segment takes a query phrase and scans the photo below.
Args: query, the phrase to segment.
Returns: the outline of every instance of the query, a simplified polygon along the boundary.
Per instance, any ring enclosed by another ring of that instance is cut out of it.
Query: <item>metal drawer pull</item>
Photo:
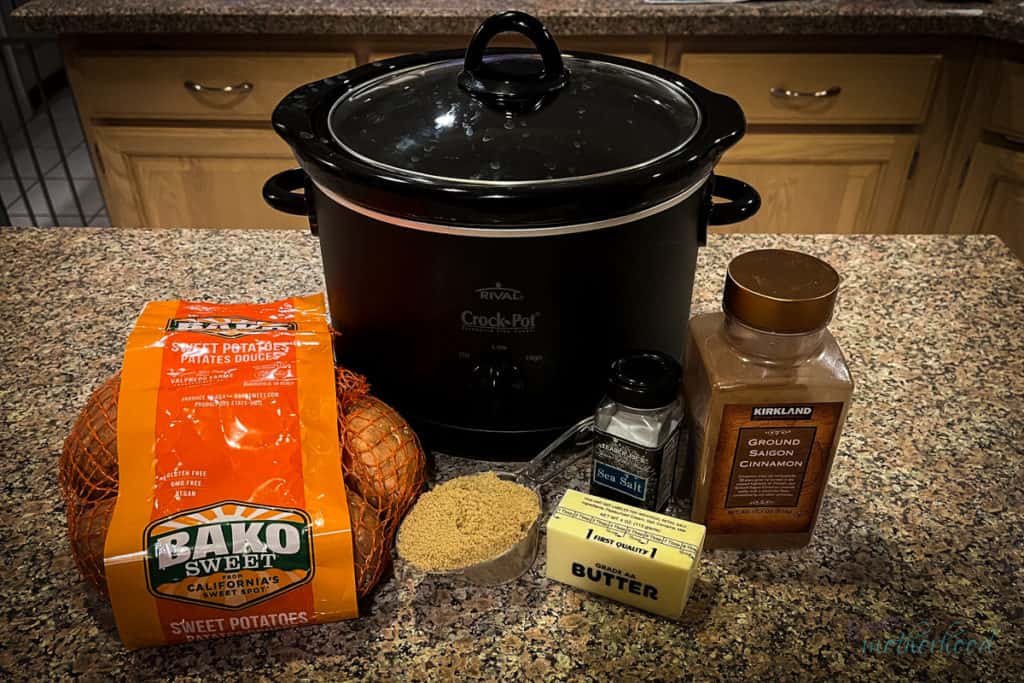
[[[253,90],[253,84],[249,82],[245,82],[235,85],[229,85],[221,87],[213,87],[204,85],[190,80],[186,80],[183,85],[187,90],[200,93],[221,93],[228,94],[249,92]]]
[[[824,90],[814,91],[797,91],[776,87],[770,88],[770,94],[775,97],[784,98],[828,98],[838,96],[841,91],[841,87],[837,86],[833,86]]]

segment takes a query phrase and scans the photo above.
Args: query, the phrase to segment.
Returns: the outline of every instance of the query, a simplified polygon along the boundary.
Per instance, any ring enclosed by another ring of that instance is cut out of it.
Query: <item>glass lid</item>
[[[290,145],[313,186],[348,208],[421,225],[471,227],[489,230],[536,229],[572,224],[596,224],[674,206],[705,186],[722,154],[742,137],[746,123],[737,102],[661,68],[614,57],[580,52],[563,55],[541,21],[521,12],[507,11],[484,20],[465,50],[421,53],[390,58],[299,87],[282,100],[272,116],[273,127]],[[492,38],[505,31],[526,36],[533,48],[488,50]]]
[[[475,73],[458,58],[390,72],[346,92],[329,112],[329,129],[334,141],[348,153],[372,165],[403,173],[433,179],[485,184],[536,183],[576,180],[642,168],[678,151],[692,139],[700,127],[700,112],[691,97],[678,85],[625,65],[557,54],[560,66],[551,66],[543,53],[516,52],[482,56]],[[550,78],[556,68],[558,80]]]

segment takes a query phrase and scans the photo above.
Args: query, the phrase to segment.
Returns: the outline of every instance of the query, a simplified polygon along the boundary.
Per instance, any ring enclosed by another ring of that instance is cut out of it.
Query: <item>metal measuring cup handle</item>
[[[582,448],[567,457],[556,459],[552,457],[563,445],[571,439],[584,434],[592,435],[594,424],[593,416],[588,416],[570,427],[549,444],[523,467],[514,473],[515,481],[536,490],[548,482],[567,468],[587,455],[590,450]],[[581,446],[588,441],[577,439],[577,445]]]

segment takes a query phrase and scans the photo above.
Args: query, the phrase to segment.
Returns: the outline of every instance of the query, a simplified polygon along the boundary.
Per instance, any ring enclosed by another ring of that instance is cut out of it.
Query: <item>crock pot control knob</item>
[[[525,379],[521,368],[505,356],[498,356],[479,363],[472,369],[475,387],[481,394],[488,396],[505,396],[521,392],[525,387]]]
[[[500,109],[518,111],[532,111],[538,109],[554,94],[566,85],[569,79],[569,72],[564,66],[560,51],[552,36],[538,19],[526,13],[515,11],[507,11],[490,17],[479,26],[467,48],[463,69],[458,78],[459,86],[488,105]],[[538,73],[531,63],[528,69],[522,69],[526,59],[508,59],[485,63],[484,56],[487,45],[495,36],[504,32],[514,32],[522,34],[531,40],[542,58],[542,70]]]

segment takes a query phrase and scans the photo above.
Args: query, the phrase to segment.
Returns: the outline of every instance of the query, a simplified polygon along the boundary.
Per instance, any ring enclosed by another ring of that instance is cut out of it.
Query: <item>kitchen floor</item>
[[[7,151],[0,144],[0,196],[11,224],[17,226],[96,226],[109,227],[110,223],[84,138],[70,90],[65,89],[51,98],[51,107],[56,130],[56,136],[44,109],[40,109],[27,124],[27,131],[8,132],[12,158],[7,158]],[[14,168],[21,177],[24,194],[15,179]],[[35,150],[39,172],[32,160],[31,149]],[[67,170],[61,158],[60,149],[65,153]],[[76,194],[82,210],[74,199]]]

